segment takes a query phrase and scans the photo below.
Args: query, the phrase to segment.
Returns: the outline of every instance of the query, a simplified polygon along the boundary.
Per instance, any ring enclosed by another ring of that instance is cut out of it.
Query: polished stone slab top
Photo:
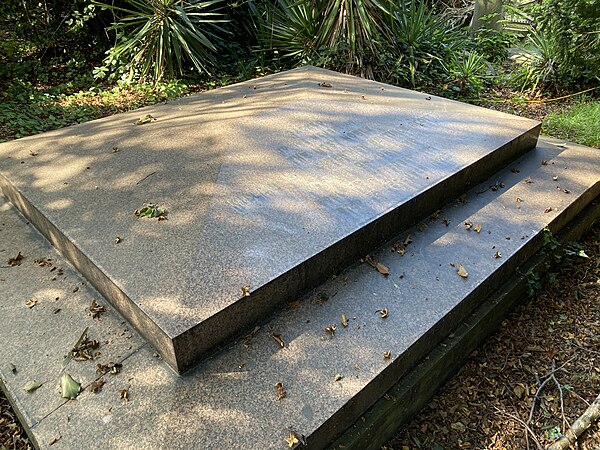
[[[538,122],[312,67],[307,67],[59,130],[0,144],[0,184],[6,195],[140,331],[178,372],[187,369],[208,350],[268,317],[281,303],[290,300],[342,269],[454,195],[483,179],[499,166],[536,145]],[[168,221],[136,217],[132,212],[151,202],[168,211]],[[250,297],[243,297],[243,286],[250,286]]]
[[[25,275],[39,269],[28,259],[35,255],[50,256],[51,249],[31,231],[19,238],[24,226],[10,229],[15,212],[0,207],[3,239],[0,254],[22,250],[26,257],[22,266],[1,271],[1,290],[12,294],[4,300],[0,320],[0,336],[11,344],[0,346],[0,378],[30,417],[38,417],[30,430],[40,449],[213,449],[285,449],[290,430],[306,437],[309,449],[322,448],[353,423],[405,373],[467,317],[468,312],[511,275],[541,244],[545,225],[557,233],[600,193],[600,150],[546,139],[535,149],[456,201],[372,254],[373,259],[389,267],[390,275],[385,277],[367,264],[358,264],[277,312],[271,320],[182,376],[176,376],[147,343],[140,347],[138,338],[132,338],[134,354],[115,353],[123,365],[122,373],[102,377],[106,384],[97,395],[86,389],[76,401],[62,402],[50,411],[35,402],[35,395],[19,390],[25,380],[42,376],[48,383],[39,394],[50,395],[56,390],[55,364],[63,357],[65,348],[91,321],[86,310],[89,300],[78,296],[66,299],[69,307],[64,316],[52,314],[53,293],[38,293],[40,309],[27,309],[23,303],[29,293]],[[93,336],[103,342],[102,351],[120,352],[122,341],[104,344],[121,325],[121,318],[110,310],[93,331]],[[34,344],[20,318],[28,314],[38,336],[56,336],[43,347],[42,360],[29,356]],[[87,379],[88,365],[116,358],[109,353],[95,360],[70,365],[72,376]],[[412,241],[402,257],[395,249],[396,240],[404,242],[409,235]],[[275,385],[281,381],[287,396],[279,400]],[[469,272],[465,279],[456,274],[458,262]],[[19,368],[18,380],[5,363],[12,362]],[[68,273],[67,287],[83,281]],[[129,392],[128,402],[118,396],[123,388]],[[271,335],[279,335],[285,344],[283,349]],[[33,240],[40,250],[25,246]],[[325,329],[338,326],[333,336]],[[382,318],[381,309],[387,309],[388,317]],[[348,326],[341,324],[345,314]]]

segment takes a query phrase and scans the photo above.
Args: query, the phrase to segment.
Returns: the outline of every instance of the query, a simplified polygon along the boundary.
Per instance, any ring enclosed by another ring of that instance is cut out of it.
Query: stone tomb
[[[186,371],[210,351],[269,317],[283,303],[298,297],[489,176],[536,145],[539,129],[538,122],[313,67],[305,67],[193,96],[0,145],[0,184],[3,192],[158,351],[176,372]],[[134,211],[151,202],[168,211],[168,220],[135,217]]]

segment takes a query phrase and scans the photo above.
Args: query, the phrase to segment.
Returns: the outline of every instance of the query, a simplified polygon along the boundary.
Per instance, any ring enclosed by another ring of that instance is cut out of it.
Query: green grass
[[[558,114],[551,114],[544,122],[542,126],[542,133],[563,139],[567,139],[581,144],[593,147],[600,148],[600,100],[583,100],[568,111]]]

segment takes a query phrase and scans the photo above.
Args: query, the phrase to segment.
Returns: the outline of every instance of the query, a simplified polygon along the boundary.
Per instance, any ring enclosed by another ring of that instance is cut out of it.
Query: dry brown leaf
[[[13,257],[8,259],[8,262],[7,262],[10,267],[19,266],[21,265],[21,262],[24,258],[20,251],[15,257]]]
[[[122,400],[127,401],[125,402],[129,401],[129,393],[127,389],[119,389],[119,398]]]
[[[385,276],[389,276],[390,274],[389,268],[383,264],[379,262],[377,262],[375,267],[377,271]]]
[[[112,373],[110,374],[115,375],[120,372],[122,368],[122,364],[120,363],[116,363],[110,362],[106,364],[97,364],[96,367],[96,372],[101,375],[107,374],[108,373]]]
[[[545,209],[544,212],[544,213],[548,213],[554,210],[553,209],[552,207],[551,207],[549,207]]]
[[[467,230],[471,230],[473,226],[472,222],[468,221],[466,221],[465,220],[464,225],[466,229]]]
[[[385,351],[384,354],[384,359],[391,359],[391,352],[389,351]]]
[[[527,177],[524,181],[525,184],[532,184],[535,182],[531,179],[530,175],[529,177]]]
[[[25,306],[30,309],[36,306],[38,302],[38,301],[32,298],[33,299],[30,299],[25,302]]]
[[[392,245],[392,250],[398,253],[402,256],[405,254],[405,248],[402,242],[399,241]]]
[[[299,443],[299,441],[294,432],[291,432],[290,434],[285,440],[289,447],[290,448],[294,447],[295,445]]]
[[[241,291],[242,289],[242,296],[245,297],[249,297],[250,295],[250,290],[251,286],[249,284],[245,284],[247,285],[242,286]]]
[[[281,335],[276,333],[271,333],[271,336],[276,343],[281,347],[279,348],[285,348],[285,343],[281,337]]]
[[[478,233],[480,233],[482,228],[481,225],[478,224],[474,226],[474,230]]]
[[[387,308],[384,308],[378,311],[380,313],[380,317],[383,319],[387,318],[389,314]]]
[[[331,88],[332,86],[332,84],[325,82],[321,82],[323,83],[319,83],[318,86],[326,88]]]
[[[336,324],[330,324],[330,325],[326,327],[326,330],[329,335],[333,337],[337,328]]]
[[[91,314],[93,319],[100,318],[102,314],[106,312],[106,310],[104,306],[100,305],[97,304],[96,300],[93,300],[91,304],[88,308]]]
[[[95,394],[101,391],[103,386],[106,383],[101,379],[95,381],[90,384],[90,391]]]
[[[498,251],[496,251],[494,257],[494,258],[499,259],[497,258],[501,258],[501,253]]]
[[[457,271],[458,275],[462,277],[462,278],[466,278],[468,277],[468,273],[464,267],[461,263],[458,263],[458,269]]]
[[[343,376],[341,374],[337,373],[334,378],[334,382],[337,382],[343,379]]]
[[[278,400],[280,400],[286,397],[286,392],[283,388],[284,386],[283,382],[280,381],[275,384],[275,388],[278,398]]]

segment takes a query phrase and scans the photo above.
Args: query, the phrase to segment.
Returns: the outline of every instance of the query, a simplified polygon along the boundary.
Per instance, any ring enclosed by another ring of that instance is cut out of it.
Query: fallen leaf
[[[402,256],[405,254],[405,248],[402,242],[399,241],[392,245],[392,250],[398,253]]]
[[[152,116],[153,115],[148,114],[143,117],[140,117],[136,123],[136,125],[141,125],[149,123],[156,119]]]
[[[285,439],[285,441],[288,445],[290,449],[291,448],[295,445],[299,443],[299,441],[294,432],[291,432],[289,436]]]
[[[112,148],[112,152],[115,153],[120,151],[118,147],[114,146]]]
[[[328,301],[329,297],[330,296],[326,293],[324,292],[320,292],[317,294],[317,298],[316,303],[319,304],[324,304]]]
[[[129,394],[127,389],[119,389],[118,391],[120,399],[126,401],[126,402],[129,401]]]
[[[18,254],[14,257],[8,259],[8,262],[7,262],[10,267],[19,266],[21,265],[21,261],[25,258],[24,257],[21,253],[22,252],[18,252]]]
[[[531,178],[530,176],[528,177],[524,180],[524,183],[529,184],[533,184],[534,182]]]
[[[275,333],[271,333],[271,336],[276,343],[281,347],[279,348],[285,348],[285,344],[280,334]]]
[[[326,330],[329,335],[333,337],[337,328],[336,324],[330,324],[330,325],[326,327]]]
[[[462,277],[462,278],[466,278],[468,277],[468,273],[465,269],[463,265],[460,263],[458,263],[458,269],[457,271],[458,275]]]
[[[93,300],[91,304],[88,308],[91,314],[93,319],[100,318],[102,314],[106,312],[106,310],[104,306],[100,305],[97,304],[96,300]]]
[[[90,391],[95,394],[101,391],[103,386],[106,383],[101,379],[95,381],[90,384]]]
[[[114,242],[115,240],[115,244],[119,244],[122,240],[122,238],[121,237],[117,235],[116,237],[115,235]]]
[[[548,165],[548,160],[542,160],[541,163],[541,165]]]
[[[471,230],[473,226],[472,222],[466,221],[465,220],[464,225],[466,229],[467,230]]]
[[[563,192],[567,194],[570,194],[570,190],[566,189],[562,189]]]
[[[343,327],[347,327],[348,326],[348,322],[347,318],[345,314],[342,314],[341,321]]]
[[[292,309],[293,309],[297,308],[300,304],[300,300],[295,300],[287,303],[288,307]]]
[[[25,306],[30,309],[36,306],[38,302],[38,301],[34,299],[30,299],[25,302]]]
[[[544,212],[544,213],[548,213],[554,210],[553,209],[552,207],[551,207],[549,207],[545,209]]]
[[[122,368],[122,364],[120,363],[116,363],[110,362],[106,364],[97,364],[96,367],[96,372],[101,375],[107,374],[108,373],[112,373],[110,374],[115,375],[120,372]]]
[[[478,224],[474,226],[474,230],[478,233],[480,233],[482,228],[481,225]]]
[[[452,423],[450,426],[452,429],[461,433],[463,433],[467,430],[466,429],[465,425],[460,422],[454,422],[456,423]]]
[[[377,271],[385,276],[389,276],[390,274],[389,268],[383,264],[379,262],[377,262],[375,267]]]
[[[450,222],[450,220],[446,218],[445,219],[444,217],[443,222],[445,226],[449,226]]]
[[[32,381],[29,381],[24,385],[22,389],[27,392],[33,392],[43,385],[40,383],[34,380],[30,380]]]
[[[50,258],[37,258],[39,259],[35,259],[34,262],[35,263],[41,267],[51,267],[52,265],[52,259]]]
[[[29,151],[29,155],[33,157],[38,156],[38,152],[33,151]]]
[[[334,382],[337,382],[343,379],[343,376],[341,374],[337,373],[334,378]]]
[[[501,258],[501,253],[498,251],[496,251],[494,257],[494,258],[498,259],[496,258]]]
[[[278,400],[280,400],[286,397],[286,392],[283,388],[284,386],[283,382],[280,381],[275,384],[275,388],[278,398]]]
[[[526,388],[521,384],[517,384],[513,389],[514,394],[518,397],[516,398],[522,399],[525,393],[526,393]]]
[[[391,352],[389,351],[385,351],[384,354],[384,359],[391,359]]]
[[[450,262],[450,266],[453,267],[455,267],[455,264],[452,262]]]
[[[250,290],[251,286],[247,284],[243,286],[242,285],[241,291],[242,289],[242,296],[245,297],[249,297],[250,295]]]
[[[62,397],[69,399],[74,399],[78,396],[81,391],[81,384],[76,381],[66,372],[64,372],[61,378],[61,389]]]
[[[168,213],[165,209],[160,208],[156,205],[152,203],[147,203],[141,208],[134,211],[134,215],[141,218],[157,218],[160,220],[165,220]]]
[[[380,317],[383,319],[387,318],[389,314],[387,308],[385,308],[378,311],[380,313]]]
[[[100,345],[97,340],[91,340],[86,337],[78,343],[71,351],[72,359],[79,361],[92,360],[97,356],[97,352],[94,352]]]
[[[332,84],[325,82],[321,82],[323,83],[319,83],[318,86],[326,88],[331,88],[332,86]]]

